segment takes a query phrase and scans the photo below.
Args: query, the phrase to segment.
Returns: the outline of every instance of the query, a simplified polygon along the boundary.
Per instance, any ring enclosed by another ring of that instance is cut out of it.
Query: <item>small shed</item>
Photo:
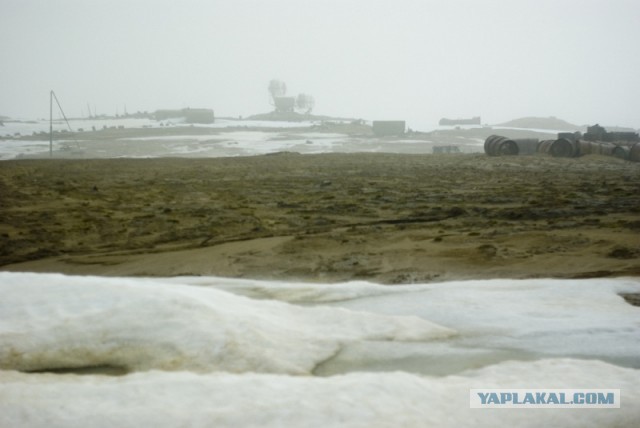
[[[404,135],[406,127],[405,121],[373,121],[373,133],[377,136],[399,136]]]
[[[189,108],[185,108],[180,110],[157,110],[154,115],[155,120],[179,119],[184,118],[185,123],[196,124],[207,124],[214,123],[215,119],[213,109],[205,109],[199,108],[195,109]]]
[[[182,110],[186,123],[190,123],[207,124],[214,123],[214,114],[213,110],[209,109],[195,109],[187,108]]]

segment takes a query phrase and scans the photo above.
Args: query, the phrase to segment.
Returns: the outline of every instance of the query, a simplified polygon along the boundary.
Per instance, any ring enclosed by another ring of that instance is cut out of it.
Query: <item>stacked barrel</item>
[[[640,162],[640,142],[629,144],[621,143],[617,144],[606,142],[581,140],[568,137],[540,141],[537,139],[510,139],[504,136],[492,135],[485,140],[484,146],[484,150],[487,155],[492,156],[526,155],[538,153],[542,153],[550,155],[554,157],[577,157],[591,154],[617,157],[623,159]]]

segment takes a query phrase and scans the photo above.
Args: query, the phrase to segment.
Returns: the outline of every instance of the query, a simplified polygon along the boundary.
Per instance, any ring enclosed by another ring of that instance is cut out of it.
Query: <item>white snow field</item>
[[[640,308],[627,304],[618,293],[640,291],[640,280],[632,278],[577,280],[488,280],[402,286],[382,286],[368,283],[314,284],[202,277],[150,278],[112,278],[0,272],[0,427],[172,427],[176,426],[379,427],[543,426],[580,427],[598,426],[635,427],[640,417]],[[469,409],[470,388],[561,388],[620,389],[620,409]]]
[[[626,292],[640,293],[640,281],[636,278],[563,280],[556,279],[455,281],[420,285],[385,286],[362,282],[327,285],[194,277],[176,277],[166,281],[213,287],[254,298],[273,299],[306,305],[320,304],[388,315],[413,315],[456,330],[458,334],[445,341],[432,341],[428,343],[398,343],[391,346],[379,342],[365,341],[345,346],[341,352],[316,370],[316,374],[334,374],[352,370],[356,367],[361,370],[387,370],[399,365],[405,370],[427,374],[450,374],[465,368],[476,367],[509,359],[533,359],[551,357],[595,358],[617,364],[640,369],[640,308],[629,305],[618,294]]]
[[[34,370],[104,366],[134,371],[155,369],[170,370],[250,372],[310,374],[316,365],[334,355],[343,344],[363,340],[425,341],[449,337],[456,332],[414,316],[399,317],[327,307],[305,308],[281,302],[254,300],[215,289],[149,282],[134,279],[0,273],[0,369]]]
[[[256,374],[197,374],[185,372],[144,372],[122,377],[61,375],[0,372],[0,427],[84,428],[89,427],[318,427],[456,427],[636,427],[640,416],[640,372],[595,361],[559,359],[526,363],[510,362],[442,378],[418,376],[401,372],[379,373],[355,373],[327,378]],[[469,392],[471,388],[525,387],[530,388],[593,388],[593,385],[620,388],[622,407],[614,409],[469,409]]]

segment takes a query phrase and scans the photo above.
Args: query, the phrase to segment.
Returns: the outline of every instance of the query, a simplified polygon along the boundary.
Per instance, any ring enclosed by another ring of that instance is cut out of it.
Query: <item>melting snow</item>
[[[443,378],[423,377],[400,372],[376,374],[356,373],[328,378],[285,376],[258,374],[199,374],[180,372],[145,372],[118,378],[99,376],[80,376],[0,372],[0,425],[8,427],[131,427],[152,426],[157,428],[181,426],[216,427],[454,427],[472,426],[477,427],[635,427],[640,417],[640,372],[599,362],[563,359],[559,360],[543,360],[531,363],[511,362]],[[470,388],[594,388],[594,385],[621,389],[621,409],[469,409],[469,392]]]
[[[617,293],[640,292],[640,280],[630,278],[578,280],[491,280],[389,287],[362,282],[329,285],[241,280],[205,277],[141,278],[73,277],[55,274],[0,273],[0,426],[24,427],[147,426],[445,426],[634,426],[640,418],[640,309],[627,304]],[[578,410],[469,409],[469,388],[609,388],[621,390],[622,408]],[[119,368],[122,376],[41,373],[61,369],[75,373]]]
[[[259,301],[213,289],[126,279],[52,275],[0,273],[0,314],[0,368],[32,371],[45,369],[90,367],[95,366],[120,367],[129,371],[154,369],[171,370],[289,373],[294,374],[309,374],[318,364],[334,355],[347,343],[364,340],[427,341],[451,336],[455,332],[414,316],[396,317],[329,307],[305,308],[276,301]]]

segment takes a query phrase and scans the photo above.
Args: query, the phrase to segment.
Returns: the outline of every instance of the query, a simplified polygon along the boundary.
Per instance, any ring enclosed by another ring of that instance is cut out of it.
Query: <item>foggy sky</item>
[[[286,81],[290,94],[309,93],[317,99],[314,113],[370,119],[405,119],[413,129],[422,129],[444,117],[457,118],[481,115],[484,123],[496,123],[524,116],[555,116],[579,125],[596,123],[640,128],[640,0],[629,0],[217,0],[0,0],[0,115],[22,118],[49,117],[48,90],[54,89],[68,116],[86,115],[87,104],[104,114],[145,111],[167,108],[213,108],[217,116],[242,116],[270,111],[267,87],[272,78]]]

